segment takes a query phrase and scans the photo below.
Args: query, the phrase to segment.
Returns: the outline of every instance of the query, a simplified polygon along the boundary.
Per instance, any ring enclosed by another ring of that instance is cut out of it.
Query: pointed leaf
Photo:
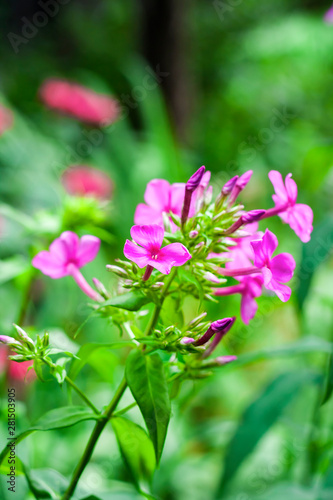
[[[171,412],[168,388],[165,376],[163,363],[158,354],[149,355],[145,356],[140,350],[135,350],[130,353],[127,360],[125,373],[129,387],[138,405],[145,420],[149,433],[154,445],[157,461],[158,462],[160,458],[164,444]]]
[[[111,421],[118,443],[121,453],[125,462],[129,468],[138,487],[143,490],[148,492],[156,466],[156,461],[154,447],[152,442],[146,433],[141,427],[127,419],[120,417],[114,417]]]

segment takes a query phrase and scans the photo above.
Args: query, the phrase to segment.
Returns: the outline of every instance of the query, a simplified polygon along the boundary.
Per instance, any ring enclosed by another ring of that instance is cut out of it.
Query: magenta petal
[[[313,212],[311,208],[307,205],[303,204],[297,204],[286,212],[280,214],[281,219],[285,222],[289,224],[291,228],[295,231],[296,235],[300,238],[302,242],[307,243],[311,238],[311,233],[313,229],[312,223],[313,221]]]
[[[277,282],[276,280],[272,279],[270,283],[267,285],[265,285],[267,289],[274,291],[278,297],[282,302],[287,302],[289,299],[291,295],[291,288],[288,286]]]
[[[262,239],[263,245],[263,251],[264,255],[269,259],[276,249],[278,245],[278,240],[276,236],[270,231],[267,228]]]
[[[76,233],[75,233],[71,231],[66,231],[61,234],[61,235],[59,239],[64,245],[66,249],[67,255],[67,260],[75,260],[79,244],[79,238]],[[56,239],[50,247],[51,252],[53,252],[54,244],[55,244],[57,240]]]
[[[249,324],[249,322],[255,315],[258,308],[258,306],[253,297],[249,294],[244,294],[243,296],[242,294],[241,305],[241,316],[242,320],[245,324]]]
[[[289,201],[293,202],[294,203],[296,202],[298,191],[296,182],[291,178],[293,174],[289,173],[286,177],[285,181],[285,185],[288,196]]]
[[[124,248],[124,254],[126,258],[136,263],[140,268],[144,268],[149,263],[150,257],[150,253],[145,249],[128,240],[126,240]]]
[[[38,269],[44,274],[51,277],[51,278],[56,279],[60,278],[69,274],[66,269],[66,263],[59,260],[58,256],[53,255],[51,252],[45,251],[41,251],[33,258],[32,263],[33,266]]]
[[[277,204],[277,196],[280,200],[280,202],[284,204],[288,201],[288,197],[281,173],[277,171],[273,170],[269,172],[268,176],[273,185],[276,195],[273,199],[276,204]]]
[[[170,184],[166,180],[160,179],[154,179],[147,184],[146,190],[144,195],[144,199],[147,204],[156,210],[160,212],[164,211],[168,208],[169,204],[170,194]]]
[[[161,246],[163,242],[164,234],[164,230],[161,226],[154,224],[149,225],[138,225],[132,226],[131,231],[131,236],[134,241],[143,247],[150,252],[157,253]]]
[[[181,215],[182,207],[184,202],[185,190],[185,184],[183,183],[175,183],[171,185],[170,196],[170,208],[172,212],[173,213],[179,216]]]
[[[261,271],[262,271],[262,275],[265,287],[268,288],[269,285],[273,278],[272,273],[270,269],[266,267],[263,267]]]
[[[78,267],[82,267],[93,260],[97,256],[100,246],[100,239],[94,236],[90,235],[84,235],[80,240],[78,250],[76,256],[76,262]]]
[[[142,203],[137,206],[134,217],[134,221],[136,225],[153,224],[157,224],[163,227],[163,221],[162,212],[156,210]]]
[[[293,275],[296,265],[295,261],[291,254],[287,253],[281,253],[276,256],[271,260],[270,267],[273,277],[276,281],[284,283],[289,281],[292,279]]]
[[[255,240],[250,242],[250,244],[253,250],[254,258],[254,265],[259,268],[263,267],[265,264],[266,260],[266,256],[264,252],[263,244],[263,240],[262,239],[260,240]]]
[[[186,263],[191,257],[187,249],[182,244],[178,243],[173,243],[168,245],[161,249],[156,260],[151,259],[149,263],[151,265],[157,269],[164,274],[169,274],[172,267],[175,266],[180,266]]]

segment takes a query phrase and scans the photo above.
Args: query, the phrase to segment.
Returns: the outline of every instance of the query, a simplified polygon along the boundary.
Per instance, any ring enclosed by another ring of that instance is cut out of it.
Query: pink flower
[[[119,117],[120,111],[118,102],[114,99],[106,95],[99,94],[89,89],[75,83],[60,79],[48,79],[42,85],[40,89],[40,96],[45,105],[52,109],[78,119],[78,120],[99,126],[105,126],[111,124]]]
[[[0,136],[7,130],[12,127],[14,119],[12,111],[0,105]]]
[[[290,299],[291,292],[291,288],[283,284],[291,280],[296,265],[293,257],[287,253],[281,253],[272,258],[272,254],[276,249],[278,245],[278,241],[275,235],[267,229],[262,239],[258,241],[252,241],[251,244],[254,251],[254,264],[256,267],[261,269],[265,287],[270,290],[274,291],[283,303]]]
[[[180,217],[181,215],[185,192],[185,183],[176,183],[171,185],[166,180],[160,179],[154,179],[147,184],[146,190],[144,196],[145,204],[142,203],[137,206],[134,217],[134,221],[136,225],[153,224],[157,224],[163,227],[163,213],[167,214],[172,213]],[[190,209],[190,217],[195,214],[195,203],[192,201]],[[171,220],[171,225],[174,231],[177,229]]]
[[[107,174],[97,169],[83,165],[75,165],[68,168],[62,175],[62,182],[66,190],[69,194],[77,196],[92,197],[96,199],[106,200],[111,198],[113,187],[113,183]]]
[[[258,273],[253,275],[243,275],[233,276],[240,282],[239,284],[220,288],[214,290],[214,295],[219,296],[226,296],[234,294],[241,294],[241,316],[242,320],[246,325],[255,315],[258,308],[255,298],[260,296],[262,293],[262,288],[264,281],[262,275]],[[236,270],[243,269],[248,271],[258,272],[253,266],[251,261],[254,259],[254,253],[251,244],[252,238],[259,235],[255,231],[258,224],[253,224],[253,228],[254,234],[248,237],[239,239],[239,246],[231,250],[230,257],[232,260],[226,263],[226,268],[229,270]],[[221,270],[222,274],[225,271]]]
[[[124,247],[124,253],[127,258],[135,263],[141,268],[148,266],[147,269],[150,273],[145,279],[149,277],[153,268],[164,274],[169,274],[173,266],[181,266],[187,262],[191,257],[187,249],[181,243],[173,243],[161,248],[164,236],[164,229],[160,226],[156,224],[150,225],[136,225],[131,228],[131,236],[134,242],[127,240]]]
[[[36,377],[35,371],[31,370],[27,371],[29,367],[33,365],[33,361],[16,362],[8,359],[9,352],[7,348],[3,346],[0,346],[0,373],[8,372],[9,377],[15,380],[21,381],[30,382]]]
[[[325,13],[324,18],[325,21],[330,24],[333,23],[333,5],[332,5],[329,10]]]
[[[282,176],[280,172],[273,170],[269,172],[269,178],[274,186],[275,193],[272,197],[276,207],[267,211],[262,218],[265,218],[273,215],[277,215],[294,230],[304,244],[310,240],[310,235],[313,229],[312,223],[313,219],[313,214],[312,210],[308,205],[296,203],[297,197],[297,186],[290,173],[286,177],[284,185]]]
[[[98,253],[100,246],[100,239],[94,236],[86,235],[80,239],[74,232],[66,231],[49,246],[49,251],[41,251],[33,258],[32,265],[36,268],[40,270],[46,275],[54,279],[61,278],[65,276],[71,275],[75,280],[84,293],[94,300],[101,301],[100,295],[90,287],[82,275],[79,269],[94,259]]]

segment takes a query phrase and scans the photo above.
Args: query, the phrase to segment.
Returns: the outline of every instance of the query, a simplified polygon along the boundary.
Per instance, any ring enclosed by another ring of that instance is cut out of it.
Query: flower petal
[[[264,255],[269,259],[276,249],[278,245],[278,240],[276,236],[270,231],[267,228],[262,239],[263,245],[263,251]]]
[[[94,236],[90,235],[83,235],[80,240],[79,245],[76,256],[76,262],[78,267],[82,267],[92,260],[94,260],[98,253],[100,246],[100,239]]]
[[[160,212],[168,211],[170,199],[170,186],[169,182],[163,179],[154,179],[147,184],[146,190],[144,195],[144,199],[147,204],[151,207]]]
[[[283,302],[287,302],[289,299],[291,295],[291,288],[286,285],[277,282],[276,280],[272,279],[268,285],[265,284],[266,288],[275,292],[279,299]]]
[[[293,229],[302,242],[307,243],[311,238],[311,233],[313,229],[313,212],[311,208],[307,205],[303,204],[296,204],[286,212],[279,214],[282,220],[290,225],[291,229]]]
[[[181,215],[183,205],[184,201],[185,191],[185,184],[183,183],[175,183],[171,185],[170,196],[170,208],[172,212],[173,213],[179,216]]]
[[[242,320],[245,324],[249,324],[249,322],[255,315],[258,308],[258,305],[250,294],[244,294],[242,295],[241,304],[241,316]]]
[[[150,253],[145,249],[137,245],[129,240],[126,240],[124,248],[124,254],[126,258],[136,263],[140,268],[144,268],[149,263],[150,257]]]
[[[131,236],[134,241],[143,247],[147,250],[152,253],[157,253],[162,245],[164,236],[164,228],[156,224],[151,224],[149,225],[138,225],[132,226],[131,231]]]
[[[58,257],[58,256],[48,251],[41,251],[33,258],[32,263],[33,266],[38,269],[44,274],[51,277],[51,278],[56,279],[63,277],[69,274],[66,269],[66,262],[62,262]]]
[[[278,198],[280,201],[280,203],[286,203],[288,200],[288,196],[283,180],[281,173],[277,171],[273,170],[269,172],[268,176],[273,185],[276,194],[277,195],[273,197],[274,202],[278,205]]]
[[[179,243],[173,243],[168,245],[161,249],[156,260],[152,259],[148,263],[157,269],[164,274],[169,274],[172,267],[175,266],[180,266],[186,263],[191,257],[191,256],[185,246]]]
[[[291,254],[287,253],[281,253],[276,256],[271,260],[270,267],[272,274],[273,278],[279,282],[285,283],[291,280],[293,276],[296,265],[295,261]]]
[[[157,224],[163,227],[163,221],[162,212],[156,210],[145,204],[142,203],[137,206],[134,217],[134,221],[136,225],[153,224]]]
[[[285,185],[288,196],[289,201],[293,202],[293,204],[296,202],[298,191],[296,182],[291,178],[293,174],[289,173],[286,177],[285,181]]]
[[[77,234],[71,231],[66,231],[61,234],[61,235],[59,239],[64,245],[66,252],[67,256],[67,260],[75,260],[79,244],[79,238]],[[56,246],[57,239],[50,246],[50,251],[53,252]],[[57,249],[58,251],[58,246]]]

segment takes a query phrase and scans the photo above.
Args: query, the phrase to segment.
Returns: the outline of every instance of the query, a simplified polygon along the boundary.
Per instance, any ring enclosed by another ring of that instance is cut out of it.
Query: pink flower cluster
[[[113,191],[113,184],[110,178],[106,173],[99,170],[98,169],[83,165],[73,165],[64,172],[62,176],[62,182],[65,189],[68,193],[75,196],[90,197],[100,200],[106,200],[110,199]]]

